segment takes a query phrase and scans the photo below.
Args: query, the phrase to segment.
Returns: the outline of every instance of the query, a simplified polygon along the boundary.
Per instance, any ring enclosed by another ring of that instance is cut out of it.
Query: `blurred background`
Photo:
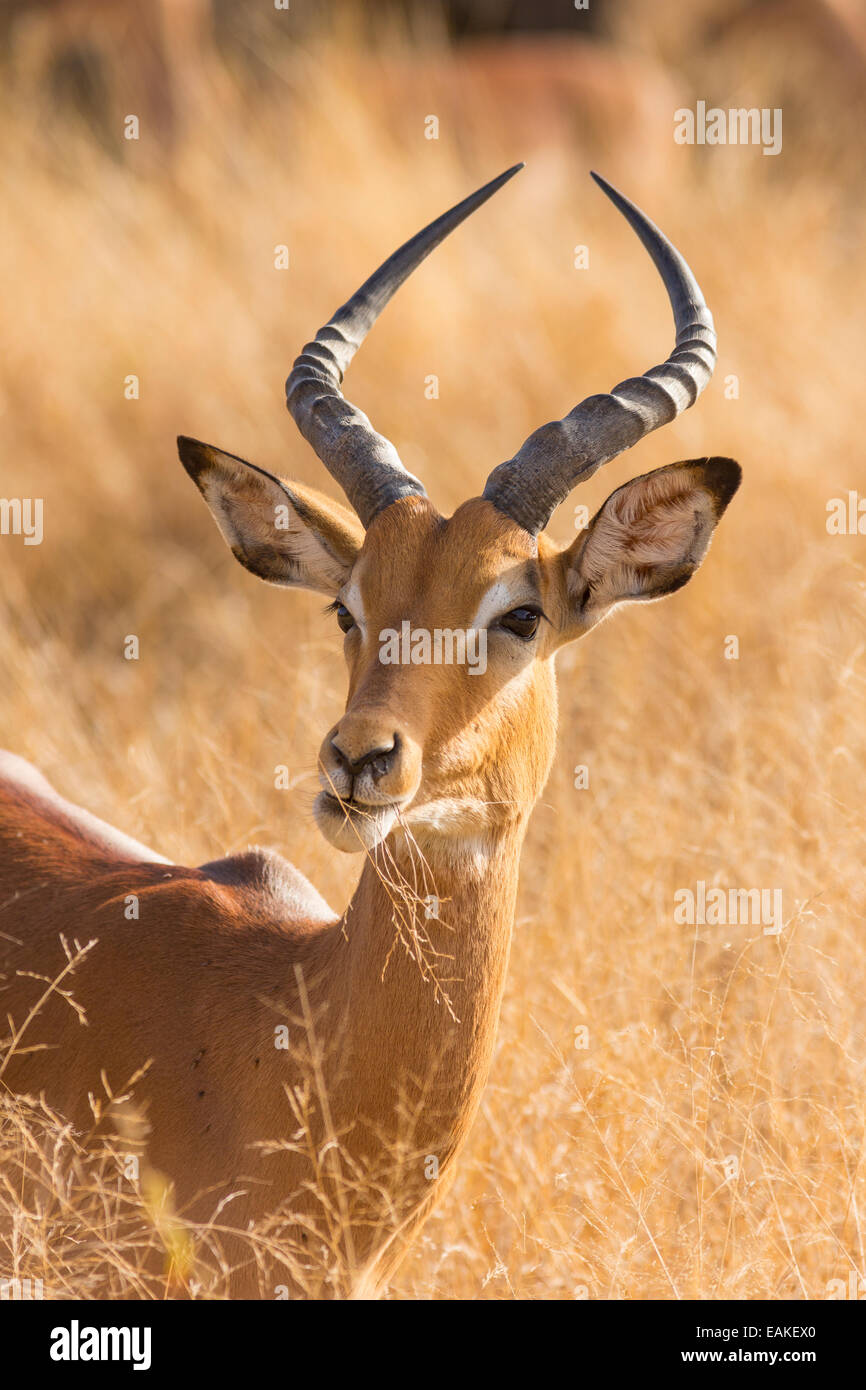
[[[665,357],[673,343],[663,290],[639,243],[587,176],[595,167],[644,207],[692,262],[717,321],[720,364],[697,408],[597,474],[552,520],[551,534],[568,543],[578,502],[593,510],[626,478],[676,459],[715,453],[740,458],[746,477],[699,576],[674,599],[625,611],[559,659],[561,723],[557,764],[528,836],[511,970],[492,1080],[457,1182],[391,1286],[395,1298],[819,1298],[863,1268],[866,981],[864,853],[866,537],[827,533],[827,502],[866,492],[863,422],[865,16],[859,0],[602,1],[580,11],[568,0],[347,4],[226,0],[1,0],[0,497],[44,499],[44,543],[0,536],[0,742],[32,758],[63,793],[181,862],[197,863],[255,842],[281,849],[342,910],[360,866],[328,849],[310,822],[318,741],[343,707],[339,632],[317,597],[262,586],[234,563],[176,458],[174,436],[186,432],[337,495],[284,409],[283,382],[297,350],[401,240],[512,162],[527,169],[433,255],[391,305],[352,367],[348,390],[448,513],[539,424]],[[786,927],[779,938],[751,926],[685,928],[674,923],[674,892],[697,883],[782,889]],[[697,105],[782,109],[783,150],[675,143],[675,111]],[[292,792],[274,790],[278,764],[298,772]],[[123,658],[127,636],[139,637],[139,660]]]

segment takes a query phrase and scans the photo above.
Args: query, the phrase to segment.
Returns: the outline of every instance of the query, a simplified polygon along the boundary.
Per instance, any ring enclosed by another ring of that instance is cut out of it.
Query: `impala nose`
[[[385,776],[392,768],[398,757],[400,743],[399,736],[396,732],[388,745],[381,744],[359,754],[356,749],[342,747],[335,736],[331,741],[331,747],[339,765],[353,780],[365,769],[369,768],[370,774],[375,782]]]

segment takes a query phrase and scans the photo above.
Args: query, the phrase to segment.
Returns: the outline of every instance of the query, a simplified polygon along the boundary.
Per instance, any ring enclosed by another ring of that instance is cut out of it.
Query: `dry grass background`
[[[740,458],[746,478],[698,578],[666,603],[625,611],[559,659],[561,719],[558,761],[527,838],[510,976],[490,1086],[456,1183],[390,1287],[393,1298],[822,1298],[830,1281],[864,1269],[866,960],[863,875],[866,636],[864,538],[827,535],[826,500],[866,486],[862,449],[863,204],[849,158],[859,132],[821,47],[793,29],[788,50],[755,32],[702,49],[696,39],[653,46],[622,5],[611,52],[654,64],[679,104],[785,106],[785,149],[776,160],[755,149],[647,149],[646,174],[613,104],[601,130],[583,117],[579,89],[559,121],[521,141],[521,111],[499,104],[494,54],[452,55],[440,40],[381,34],[375,52],[342,24],[275,49],[259,41],[257,79],[229,59],[202,61],[183,134],[169,158],[142,140],[112,158],[75,125],[19,91],[0,121],[5,191],[0,328],[1,495],[45,498],[44,545],[0,541],[0,741],[34,760],[63,793],[181,862],[197,863],[254,842],[279,848],[342,907],[359,869],[321,841],[310,820],[317,742],[343,706],[339,635],[315,596],[267,589],[234,564],[175,457],[174,435],[187,432],[332,492],[334,488],[285,413],[281,386],[296,350],[399,240],[505,166],[524,157],[528,169],[433,256],[389,309],[352,368],[350,393],[392,439],[444,511],[475,492],[534,426],[663,357],[670,347],[669,310],[643,251],[586,175],[597,166],[655,216],[693,262],[717,319],[722,358],[700,406],[598,474],[573,501],[596,506],[630,474],[711,451]],[[752,926],[685,928],[673,922],[674,892],[697,882],[782,888],[786,928],[777,939]],[[52,1271],[52,1252],[20,1246],[22,1272]],[[273,789],[278,763],[300,774],[291,794]],[[551,524],[563,542],[573,533],[570,503]],[[590,246],[590,270],[572,268],[574,244]],[[139,635],[141,660],[123,660],[124,636]],[[543,74],[545,47],[516,48]],[[590,789],[573,789],[574,765],[589,765]],[[140,376],[141,399],[124,400],[126,374]],[[290,246],[290,270],[274,270],[276,244]],[[440,140],[423,139],[427,114],[439,114]],[[53,1281],[77,1287],[74,1257]],[[440,377],[440,399],[424,398],[428,373]],[[739,661],[724,659],[727,635],[739,637]],[[739,400],[724,397],[728,374],[739,376]],[[589,1047],[574,1048],[575,1026],[588,1026]]]

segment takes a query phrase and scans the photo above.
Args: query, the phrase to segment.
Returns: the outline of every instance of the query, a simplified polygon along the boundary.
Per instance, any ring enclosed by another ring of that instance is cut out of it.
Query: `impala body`
[[[301,430],[344,490],[353,511],[211,446],[181,437],[180,455],[240,563],[269,582],[328,593],[343,631],[349,679],[346,711],[322,742],[316,819],[333,846],[365,856],[359,885],[344,915],[336,916],[298,871],[276,854],[256,849],[195,868],[178,867],[61,799],[39,773],[11,754],[0,763],[0,950],[4,1009],[15,1029],[68,963],[62,939],[94,944],[48,995],[2,1075],[12,1090],[46,1098],[85,1132],[93,1125],[89,1095],[120,1094],[146,1063],[133,1088],[145,1161],[172,1181],[181,1213],[219,1226],[236,1296],[286,1288],[295,1296],[355,1296],[377,1292],[449,1180],[486,1083],[504,985],[524,832],[551,765],[556,733],[555,653],[623,602],[656,599],[681,587],[701,562],[715,525],[739,483],[739,467],[728,459],[704,458],[662,468],[619,487],[569,547],[560,550],[542,532],[553,510],[583,477],[691,404],[710,377],[716,352],[712,320],[687,264],[641,212],[599,179],[649,250],[671,298],[678,340],[669,360],[543,427],[489,477],[484,493],[444,519],[389,444],[339,390],[350,357],[395,289],[440,240],[517,171],[511,169],[426,228],[391,257],[302,351],[287,382],[288,405]],[[382,662],[379,635],[409,622],[413,630],[462,629],[486,634],[486,667]],[[248,1223],[272,1223],[274,1246],[257,1245]]]

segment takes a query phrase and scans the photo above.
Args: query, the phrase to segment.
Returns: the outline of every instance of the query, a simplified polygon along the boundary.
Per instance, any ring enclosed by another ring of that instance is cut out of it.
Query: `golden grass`
[[[673,150],[664,180],[626,188],[684,248],[715,312],[722,352],[716,378],[695,410],[604,470],[574,500],[594,506],[632,473],[711,451],[740,458],[746,478],[698,578],[666,603],[623,612],[561,658],[558,761],[528,836],[510,975],[490,1087],[455,1184],[390,1286],[393,1298],[824,1298],[829,1281],[864,1269],[864,810],[864,538],[827,535],[825,502],[866,484],[862,454],[862,206],[796,146],[774,161],[753,150]],[[35,761],[64,794],[181,862],[198,863],[253,842],[280,848],[336,906],[346,903],[359,862],[332,854],[310,822],[317,742],[341,709],[343,675],[337,633],[315,596],[266,589],[232,562],[175,457],[174,435],[187,432],[334,492],[284,411],[281,385],[297,348],[402,237],[518,157],[529,168],[428,262],[390,308],[352,369],[350,393],[392,439],[444,511],[474,492],[535,425],[664,356],[670,345],[668,309],[642,250],[586,176],[590,165],[619,178],[618,131],[518,148],[497,117],[495,86],[437,97],[424,50],[399,56],[418,76],[397,107],[385,80],[392,54],[308,41],[256,92],[216,67],[172,164],[132,144],[118,163],[21,102],[0,128],[8,220],[1,245],[2,495],[45,498],[44,545],[0,539],[3,643],[0,740]],[[697,882],[782,888],[786,928],[776,938],[753,926],[687,928],[674,923],[674,893]],[[86,1294],[90,1265],[19,1216],[17,1270]],[[96,1260],[127,1268],[126,1215],[103,1208]],[[303,774],[291,794],[274,790],[273,768],[285,762]],[[63,1121],[33,1122],[46,1154]],[[570,503],[551,526],[563,541],[573,532]],[[571,268],[575,243],[590,245],[590,271]],[[422,138],[429,110],[443,122],[439,142]],[[124,637],[139,635],[141,660],[123,660]],[[140,376],[141,399],[124,400],[126,374]],[[278,243],[290,246],[291,269],[273,269]],[[573,788],[575,765],[590,767],[590,789]],[[739,660],[724,659],[727,635],[739,637]],[[439,376],[439,400],[424,398],[428,374]],[[725,399],[728,375],[739,376],[740,399]]]

